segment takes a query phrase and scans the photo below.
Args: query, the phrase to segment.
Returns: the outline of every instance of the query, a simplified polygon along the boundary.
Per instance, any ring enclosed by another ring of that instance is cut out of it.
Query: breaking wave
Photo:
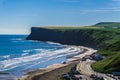
[[[82,51],[80,48],[74,47],[68,47],[66,48],[65,48],[53,51],[47,51],[43,53],[34,54],[32,55],[28,55],[29,53],[26,53],[29,52],[29,50],[23,51],[25,52],[27,52],[21,55],[23,56],[21,57],[11,59],[7,59],[7,60],[0,61],[0,71],[3,71],[12,69],[19,66],[28,64],[30,65],[26,67],[30,67],[29,68],[33,66],[34,66],[43,62],[46,62],[52,59],[60,58],[61,57],[65,57],[69,55],[76,54],[77,54]],[[8,57],[10,56],[5,56]],[[39,50],[38,48],[37,50]]]

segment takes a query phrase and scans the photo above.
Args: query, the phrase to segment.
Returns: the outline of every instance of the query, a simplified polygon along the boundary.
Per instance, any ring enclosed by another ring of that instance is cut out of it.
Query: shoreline
[[[35,70],[36,71],[31,71],[26,74],[17,80],[37,80],[39,78],[39,80],[42,80],[43,78],[45,79],[43,80],[48,80],[48,79],[44,78],[46,77],[51,77],[49,79],[50,80],[52,80],[53,78],[51,74],[49,73],[56,73],[54,76],[58,76],[57,77],[67,72],[66,68],[67,70],[67,68],[71,69],[71,67],[77,65],[78,64],[80,59],[81,59],[87,55],[91,55],[97,52],[98,51],[91,48],[80,46],[74,46],[72,47],[77,47],[81,49],[83,49],[83,51],[72,57],[68,58],[66,63],[64,65],[63,63],[59,64],[54,64],[47,67],[47,68]],[[60,72],[62,73],[57,73],[59,72]],[[56,79],[54,77],[54,79],[54,80]],[[36,77],[37,79],[35,79]],[[64,70],[61,70],[62,69]],[[64,72],[61,72],[62,71]]]

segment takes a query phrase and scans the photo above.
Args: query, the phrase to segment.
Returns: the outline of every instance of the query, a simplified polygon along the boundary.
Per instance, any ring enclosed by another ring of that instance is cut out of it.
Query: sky
[[[120,0],[0,0],[0,34],[29,34],[30,32],[30,28],[34,26],[86,26],[95,24],[99,22],[120,22]]]

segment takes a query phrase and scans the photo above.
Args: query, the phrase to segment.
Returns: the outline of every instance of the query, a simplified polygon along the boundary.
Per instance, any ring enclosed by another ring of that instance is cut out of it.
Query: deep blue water
[[[74,52],[74,55],[76,50],[72,47],[69,47],[67,46],[54,43],[38,41],[25,40],[25,37],[26,39],[27,35],[0,35],[0,72],[7,72],[16,76],[21,76],[25,73],[27,72],[25,71],[35,70],[40,68],[44,68],[52,64],[59,63],[63,62],[61,61],[66,61],[66,56],[69,55],[73,54]]]

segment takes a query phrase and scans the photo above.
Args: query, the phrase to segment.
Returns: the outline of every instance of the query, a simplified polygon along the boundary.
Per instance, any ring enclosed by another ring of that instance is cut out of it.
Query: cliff
[[[93,45],[91,43],[93,42],[91,36],[90,36],[86,33],[84,33],[84,30],[68,30],[64,31],[62,30],[50,29],[42,28],[32,27],[31,30],[31,34],[26,38],[32,40],[48,41],[56,42],[64,44],[75,45],[86,45],[84,46]],[[89,30],[88,33],[90,33]],[[94,32],[93,30],[92,32]]]
[[[96,70],[102,72],[103,72],[120,71],[119,66],[120,68],[120,64],[117,62],[120,61],[120,57],[117,56],[120,54],[120,30],[118,29],[112,29],[100,28],[90,27],[84,28],[79,27],[73,28],[69,27],[57,28],[53,27],[55,28],[48,28],[36,27],[32,27],[31,29],[31,33],[27,38],[28,40],[32,40],[47,41],[57,42],[59,43],[73,45],[81,45],[91,47],[97,48],[99,49],[99,53],[103,55],[108,56],[106,59],[100,61],[93,64],[92,67]],[[104,66],[101,66],[101,62],[102,64]]]
[[[94,25],[95,26],[99,27],[112,28],[120,28],[120,22],[101,22]]]

